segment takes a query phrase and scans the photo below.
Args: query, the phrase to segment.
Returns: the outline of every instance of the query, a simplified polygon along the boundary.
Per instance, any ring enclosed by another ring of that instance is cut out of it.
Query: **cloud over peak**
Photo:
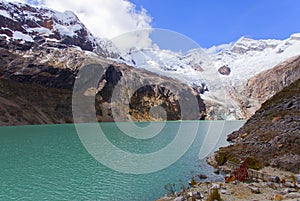
[[[63,0],[40,0],[39,4],[43,5],[62,12],[66,10],[70,10],[77,14],[79,18],[95,36],[111,39],[125,33],[139,29],[151,28],[151,17],[148,15],[146,10],[142,8],[139,12],[134,4],[126,0]]]
[[[139,10],[137,10],[136,5],[126,0],[62,0],[7,0],[12,1],[31,4],[48,7],[55,10],[62,12],[67,11],[65,10],[73,11],[86,26],[95,36],[110,39],[121,35],[125,33],[137,30],[143,29],[147,29],[151,28],[151,18],[146,11],[143,7]]]

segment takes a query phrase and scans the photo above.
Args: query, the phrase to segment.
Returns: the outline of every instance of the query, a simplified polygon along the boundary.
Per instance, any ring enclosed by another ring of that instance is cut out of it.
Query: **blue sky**
[[[300,32],[300,0],[294,0],[228,0],[224,1],[220,0],[129,0],[133,3],[137,5],[137,8],[144,7],[152,18],[151,25],[155,28],[160,28],[169,29],[185,35],[196,41],[201,47],[207,47],[235,41],[242,36],[247,36],[256,39],[268,39],[266,38],[283,39],[287,38],[293,33]]]

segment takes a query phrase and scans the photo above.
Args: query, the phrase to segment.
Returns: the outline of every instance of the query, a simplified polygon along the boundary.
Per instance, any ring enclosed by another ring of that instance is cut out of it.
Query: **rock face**
[[[246,123],[241,129],[229,135],[228,140],[235,143],[227,147],[221,148],[218,152],[216,158],[218,162],[223,163],[230,161],[236,163],[243,161],[253,168],[258,169],[264,166],[273,166],[285,170],[295,172],[299,172],[300,162],[300,149],[299,151],[300,142],[300,79],[298,79],[287,87],[274,96],[269,100],[262,104],[262,106]]]
[[[37,84],[42,85],[47,87],[67,89],[72,89],[75,79],[76,73],[76,69],[81,65],[84,60],[84,54],[77,50],[70,48],[61,50],[57,48],[44,47],[40,46],[39,48],[32,48],[29,54],[27,51],[23,51],[18,54],[10,49],[6,49],[0,48],[0,60],[1,64],[0,71],[0,77],[8,79],[14,81],[26,84]],[[66,65],[67,64],[73,67],[69,69]]]
[[[1,85],[0,109],[1,114],[0,125],[7,125],[35,124],[46,123],[69,123],[73,121],[72,116],[72,92],[74,83],[87,80],[99,79],[95,86],[83,85],[80,92],[83,101],[86,99],[92,98],[94,102],[90,106],[96,109],[96,118],[85,120],[82,122],[109,121],[127,121],[131,120],[140,121],[170,120],[189,119],[203,119],[205,116],[205,106],[199,95],[189,86],[174,80],[125,65],[116,64],[113,62],[102,58],[86,55],[79,50],[68,47],[64,51],[65,60],[57,61],[55,56],[47,62],[40,63],[39,59],[24,57],[23,52],[15,53],[2,48],[0,50],[3,56],[1,58],[2,65],[0,69]],[[89,66],[91,64],[99,67],[105,71],[103,75]],[[70,64],[68,58],[77,55],[73,66],[69,66]],[[187,99],[193,99],[195,104],[190,106],[189,101],[181,103],[181,101]],[[78,73],[84,71],[83,67],[88,69],[85,77]],[[84,112],[93,112],[93,110],[87,110]],[[164,109],[155,111],[155,108]],[[47,51],[47,47],[42,51]],[[56,49],[57,52],[63,53]]]
[[[97,88],[96,101],[97,117],[98,121],[112,121],[113,119],[117,121],[127,121],[131,120],[138,121],[146,121],[190,119],[205,119],[205,105],[200,97],[192,88],[187,85],[180,83],[176,80],[169,79],[146,71],[122,65],[109,65]],[[110,111],[106,109],[110,107]]]
[[[271,69],[264,71],[253,77],[248,80],[245,84],[245,86],[241,86],[232,90],[231,96],[239,103],[242,110],[247,118],[250,118],[255,111],[259,109],[262,103],[269,99],[280,91],[285,87],[289,86],[293,82],[300,78],[300,56],[296,56],[283,62]]]
[[[248,88],[246,93],[247,97],[257,99],[261,104],[267,100],[280,91],[285,87],[289,86],[293,82],[299,78],[300,78],[300,57],[297,56],[283,62],[270,70],[264,71],[260,73],[254,77],[248,80],[247,84],[246,84]]]

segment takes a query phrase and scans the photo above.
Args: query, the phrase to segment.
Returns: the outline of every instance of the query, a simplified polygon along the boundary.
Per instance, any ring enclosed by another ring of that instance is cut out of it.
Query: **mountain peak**
[[[22,42],[34,42],[43,39],[43,41],[53,41],[55,40],[67,45],[73,45],[78,46],[85,50],[93,51],[93,42],[91,39],[91,34],[72,11],[67,11],[62,13],[49,9],[45,8],[33,7],[26,4],[16,3],[8,3],[4,1],[0,1],[0,14],[1,36],[5,36],[8,41],[18,40]]]
[[[91,33],[72,11],[59,12],[54,10],[42,7],[35,7],[27,4],[17,3],[9,3],[3,0],[0,0],[0,37],[6,39],[7,43],[6,45],[10,45],[14,44],[17,45],[16,49],[21,48],[30,49],[32,46],[47,43],[55,44],[59,46],[63,45],[70,46],[75,46],[79,47],[83,50],[92,51],[102,56],[108,57],[112,56],[109,51],[105,47],[105,40],[101,41],[101,39],[94,37]],[[111,47],[111,44],[107,45]],[[116,55],[116,52],[112,53]]]
[[[242,36],[235,44],[234,44],[231,50],[233,52],[239,54],[244,54],[250,51],[263,51],[268,48],[272,48],[273,49],[277,47],[281,41],[279,40],[274,40],[270,39],[266,40],[257,40]]]
[[[290,36],[290,40],[296,40],[300,41],[300,33],[295,33]]]

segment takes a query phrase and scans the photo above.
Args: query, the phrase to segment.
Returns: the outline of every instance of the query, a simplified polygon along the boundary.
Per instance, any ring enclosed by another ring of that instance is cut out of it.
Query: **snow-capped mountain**
[[[72,11],[62,13],[46,8],[38,7],[17,3],[10,3],[0,0],[0,46],[23,57],[25,64],[19,68],[14,67],[9,61],[5,60],[10,67],[6,69],[5,75],[13,80],[20,79],[21,75],[32,82],[40,82],[45,65],[53,68],[67,68],[73,75],[87,57],[101,57],[112,63],[122,63],[152,72],[167,78],[175,79],[192,87],[205,101],[208,119],[240,119],[249,118],[260,106],[266,100],[300,76],[298,61],[290,58],[300,55],[300,33],[291,35],[287,40],[258,40],[242,37],[236,42],[206,49],[192,49],[185,53],[176,52],[161,48],[155,44],[152,48],[137,49],[133,47],[129,52],[122,54],[110,40],[94,37],[91,33]],[[36,61],[37,72],[32,66],[32,57]],[[60,83],[64,88],[70,88],[72,85]],[[35,72],[40,76],[32,76]],[[276,75],[277,79],[270,78]],[[264,90],[259,90],[260,86]]]
[[[300,33],[294,34],[289,38],[285,40],[256,40],[248,38],[242,37],[233,45],[231,49],[225,50],[221,52],[211,56],[214,61],[216,66],[219,67],[225,65],[231,66],[232,74],[228,77],[233,81],[246,80],[250,78],[265,70],[267,70],[288,59],[294,56],[300,55]]]
[[[161,50],[157,48],[149,48],[145,49],[134,50],[125,55],[123,55],[120,61],[121,62],[125,61],[128,65],[131,65],[137,68],[142,68],[161,75],[176,78],[190,85],[197,85],[201,86],[201,81],[204,81],[204,78],[200,77],[202,76],[201,71],[204,71],[201,67],[201,62],[203,62],[201,55],[204,53],[199,50],[188,55],[182,55],[179,53],[174,52],[170,50]]]
[[[114,57],[118,55],[117,51],[109,40],[102,39],[94,37],[91,33],[72,11],[67,11],[63,13],[47,8],[35,7],[30,5],[18,3],[9,3],[3,0],[0,0],[0,37],[6,39],[7,44],[14,45],[16,49],[29,49],[35,45],[40,45],[47,42],[50,45],[56,45],[60,46],[65,45],[72,45],[87,51],[92,51],[99,55],[107,57]]]
[[[178,78],[190,84],[199,84],[208,80],[210,75],[217,73],[220,67],[226,66],[230,69],[231,73],[225,76],[219,73],[219,78],[222,79],[231,80],[233,85],[242,81],[247,80],[265,70],[267,70],[288,59],[294,56],[300,55],[300,33],[298,34],[294,34],[289,38],[285,40],[258,40],[242,37],[235,43],[228,45],[226,49],[222,49],[215,53],[211,53],[209,50],[203,49],[197,49],[189,51],[188,53],[184,55],[168,50],[161,50],[157,48],[153,48],[134,50],[122,56],[123,61],[138,68],[143,68],[164,75]]]
[[[167,50],[162,50],[158,48],[153,48],[134,50],[122,56],[121,62],[125,62],[138,68],[143,68],[158,74],[178,79],[194,87],[207,102],[207,106],[212,105],[211,111],[219,108],[218,112],[213,111],[211,115],[213,119],[220,118],[232,119],[247,118],[255,112],[265,100],[252,100],[252,106],[247,105],[248,108],[252,107],[249,111],[241,108],[241,104],[238,96],[242,96],[247,87],[247,83],[250,79],[267,70],[271,69],[277,65],[295,56],[300,55],[300,34],[294,34],[285,40],[256,40],[244,37],[240,38],[237,42],[226,45],[222,45],[224,49],[216,48],[218,52],[213,52],[209,49],[197,49],[191,50],[185,55]],[[245,99],[251,99],[251,97],[245,97]],[[218,113],[218,117],[214,115]]]

